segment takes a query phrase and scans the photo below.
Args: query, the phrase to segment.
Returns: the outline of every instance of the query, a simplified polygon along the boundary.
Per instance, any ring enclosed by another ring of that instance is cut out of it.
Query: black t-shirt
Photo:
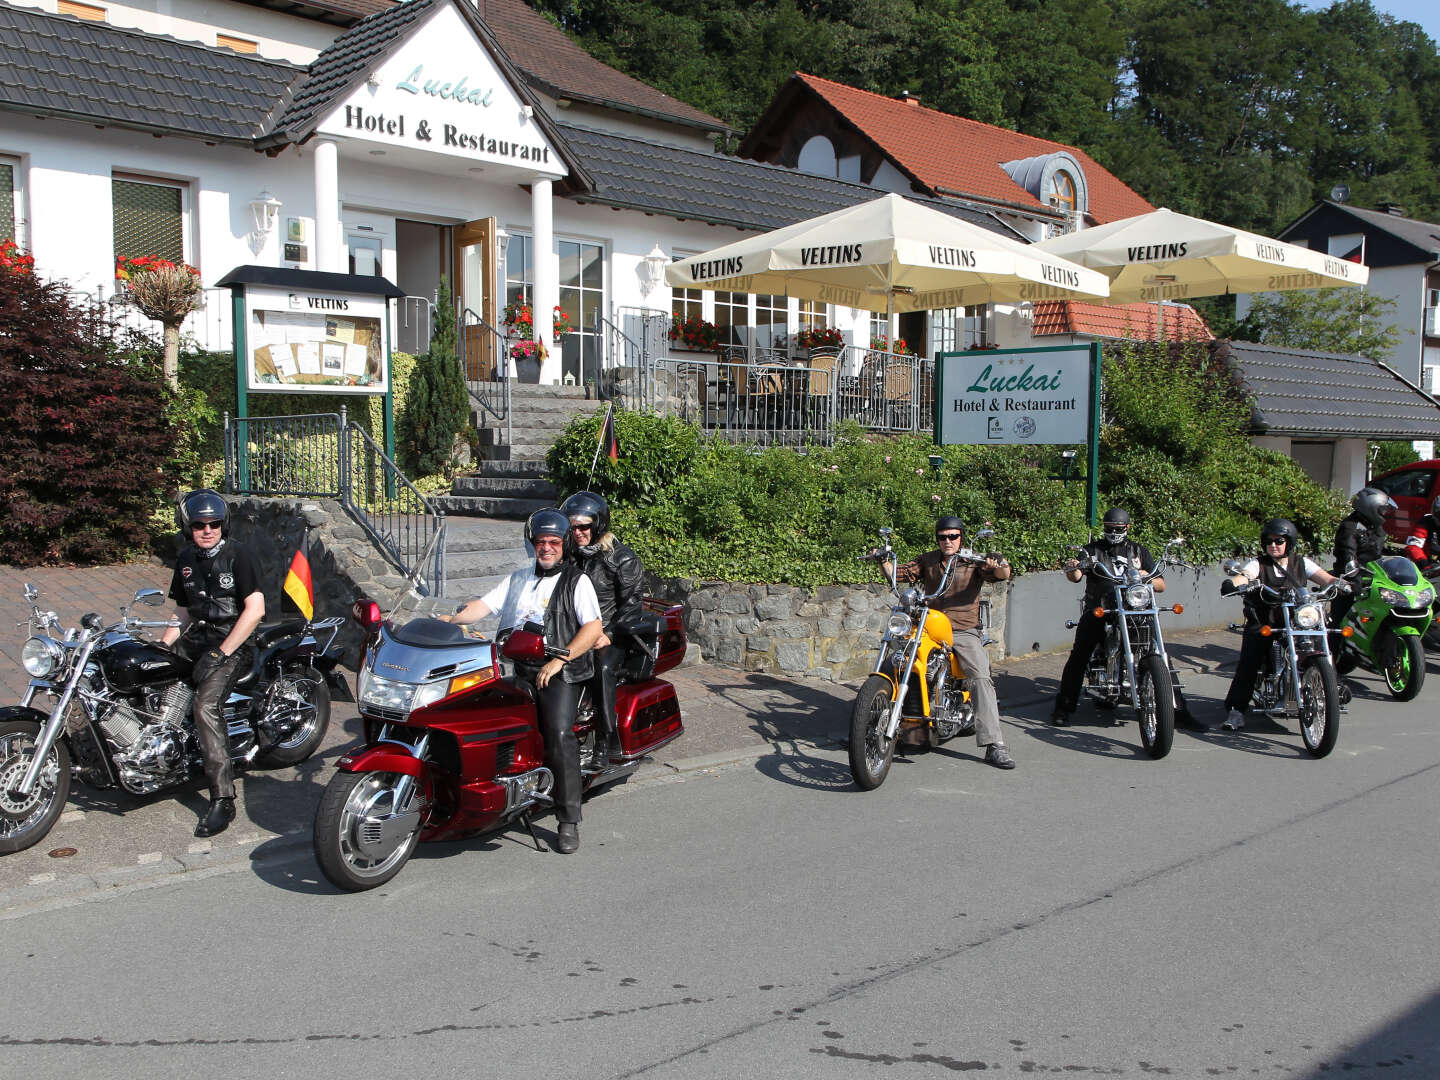
[[[260,590],[258,565],[250,550],[228,538],[213,557],[203,557],[195,544],[187,544],[178,555],[169,593],[171,599],[187,611],[192,621],[214,639],[223,640],[234,626],[248,596]]]

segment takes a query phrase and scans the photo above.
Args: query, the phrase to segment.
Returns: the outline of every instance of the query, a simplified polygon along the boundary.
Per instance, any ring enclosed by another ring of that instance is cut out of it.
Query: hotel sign
[[[937,442],[944,444],[1079,444],[1088,442],[1091,427],[1093,351],[1089,344],[1070,347],[1009,350],[983,350],[942,354],[937,361]]]

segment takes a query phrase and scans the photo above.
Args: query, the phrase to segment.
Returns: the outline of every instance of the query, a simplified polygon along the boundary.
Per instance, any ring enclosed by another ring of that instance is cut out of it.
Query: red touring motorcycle
[[[423,618],[396,628],[383,619],[377,603],[363,599],[355,605],[354,617],[372,636],[358,680],[358,701],[366,746],[341,758],[316,811],[313,845],[321,870],[334,885],[353,892],[374,888],[395,877],[421,841],[437,841],[502,830],[517,820],[530,829],[530,815],[551,805],[552,774],[546,766],[532,687],[514,674],[514,663],[538,667],[564,650],[543,641],[543,627],[531,623],[495,641],[468,636],[459,625]],[[674,686],[654,677],[680,664],[687,649],[681,607],[645,600],[645,614],[616,636],[626,652],[618,673],[616,714],[624,761],[609,761],[603,734],[585,691],[580,696],[576,724],[585,792],[630,776],[646,755],[684,733]]]

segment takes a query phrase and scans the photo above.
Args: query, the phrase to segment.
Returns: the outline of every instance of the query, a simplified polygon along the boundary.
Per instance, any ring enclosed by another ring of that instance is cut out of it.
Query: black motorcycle
[[[203,767],[192,719],[193,691],[187,680],[194,664],[142,636],[144,630],[178,625],[174,620],[145,621],[122,610],[119,621],[106,626],[98,614],[84,614],[78,628],[64,629],[56,613],[38,608],[39,592],[27,583],[24,594],[31,607],[30,635],[20,654],[30,682],[20,705],[0,708],[0,855],[32,847],[48,833],[64,809],[72,776],[89,785],[143,795],[182,784]],[[338,665],[337,637],[344,619],[330,618],[311,623],[299,619],[260,626],[255,634],[255,662],[237,681],[221,712],[228,726],[232,759],[238,763],[285,767],[305,760],[318,748],[328,728],[331,697],[354,701]],[[130,604],[161,605],[166,599],[158,589],[138,591]]]

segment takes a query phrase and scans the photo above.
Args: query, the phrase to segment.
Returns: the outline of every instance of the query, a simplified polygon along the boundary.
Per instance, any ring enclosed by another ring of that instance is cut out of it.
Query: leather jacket
[[[639,618],[642,613],[643,567],[637,554],[622,542],[615,540],[608,551],[598,545],[588,555],[583,549],[576,552],[577,562],[591,579],[600,605],[603,625],[606,633],[612,636],[616,627],[625,625]]]
[[[1337,530],[1334,547],[1334,573],[1342,573],[1347,562],[1353,561],[1361,568],[1383,555],[1385,532],[1373,528],[1353,514],[1341,522]]]

